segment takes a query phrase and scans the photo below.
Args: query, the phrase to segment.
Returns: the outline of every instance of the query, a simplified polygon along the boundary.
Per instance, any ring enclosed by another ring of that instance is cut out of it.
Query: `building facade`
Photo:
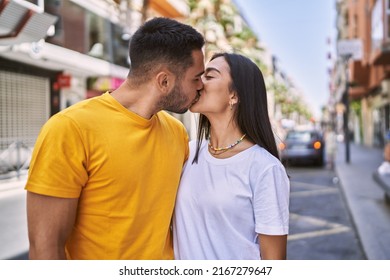
[[[152,16],[174,17],[180,19],[187,17],[188,9],[186,0],[151,0],[147,1],[137,0],[44,0],[1,0],[0,5],[0,108],[1,112],[0,133],[0,179],[6,179],[27,170],[31,152],[41,127],[52,115],[77,102],[116,88],[123,82],[129,72],[128,46],[131,35],[143,21]]]
[[[106,91],[114,90],[123,82],[129,72],[128,44],[132,34],[146,20],[155,16],[170,17],[190,24],[204,34],[206,39],[205,53],[207,61],[212,53],[220,51],[237,51],[251,58],[262,69],[268,88],[269,114],[279,138],[283,138],[283,133],[279,131],[282,119],[291,119],[298,124],[308,119],[301,93],[276,64],[270,52],[261,44],[231,0],[202,1],[188,0],[7,0],[0,0],[0,108],[1,112],[0,133],[0,179],[6,179],[27,170],[32,150],[41,127],[52,115],[84,99],[99,95]],[[196,115],[189,112],[183,115],[172,114],[183,122],[192,140],[196,135]]]
[[[337,18],[338,42],[356,40],[361,41],[361,56],[356,59],[351,58],[347,60],[339,55],[333,71],[333,82],[334,88],[333,95],[337,101],[337,112],[345,111],[345,101],[343,97],[347,90],[349,110],[348,126],[353,140],[368,146],[382,147],[387,140],[387,136],[390,129],[390,17],[390,0],[338,0],[337,5]]]

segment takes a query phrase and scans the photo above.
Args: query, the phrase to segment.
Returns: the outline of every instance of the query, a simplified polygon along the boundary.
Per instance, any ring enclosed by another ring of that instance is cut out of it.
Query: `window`
[[[111,53],[110,40],[108,35],[111,33],[111,27],[109,21],[89,11],[85,11],[86,19],[86,27],[87,35],[86,33],[87,39],[87,54],[94,57],[106,60],[107,61],[112,61],[111,57],[112,57]]]
[[[390,2],[389,0],[385,0],[386,2],[386,14],[385,12],[386,19],[385,23],[386,29],[386,39],[390,39],[390,27],[389,29],[390,23]],[[378,0],[377,0],[377,2],[382,2]]]
[[[106,17],[97,14],[85,8],[70,1],[48,0],[45,3],[45,8],[47,12],[59,17],[55,27],[55,36],[47,38],[47,42],[54,44],[116,64],[125,67],[129,67],[128,52],[128,40],[122,38],[123,28],[119,24],[115,24]]]
[[[372,45],[371,47],[372,51],[374,51],[381,47],[384,37],[384,30],[383,13],[382,4],[383,4],[382,0],[377,0],[374,6],[373,7],[371,17],[371,40]],[[390,1],[386,0],[389,4],[390,2]]]
[[[353,17],[353,38],[358,38],[358,16],[355,14]]]
[[[113,50],[113,63],[127,68],[129,67],[129,53],[128,48],[129,42],[128,38],[123,37],[123,29],[122,27],[112,23],[111,28],[111,39]]]

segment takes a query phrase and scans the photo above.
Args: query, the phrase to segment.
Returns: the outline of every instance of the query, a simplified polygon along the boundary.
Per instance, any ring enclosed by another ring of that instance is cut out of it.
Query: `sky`
[[[329,73],[335,53],[334,47],[336,32],[336,21],[335,17],[336,11],[335,0],[233,0],[240,12],[259,39],[273,55],[277,57],[280,68],[287,76],[291,78],[296,87],[303,92],[304,100],[311,108],[316,118],[320,118],[321,108],[328,103],[330,78]],[[328,53],[332,53],[332,59],[328,58]]]

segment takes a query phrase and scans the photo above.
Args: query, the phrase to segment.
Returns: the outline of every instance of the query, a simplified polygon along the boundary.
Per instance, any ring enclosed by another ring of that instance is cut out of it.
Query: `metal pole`
[[[17,177],[19,180],[20,176],[20,170],[22,165],[21,162],[21,150],[20,152],[21,145],[20,141],[16,141],[16,145],[17,161],[16,163],[17,167],[16,165],[17,171]]]
[[[348,66],[348,62],[351,55],[347,55],[346,57],[345,55],[345,68],[346,72],[345,91],[343,95],[343,102],[345,107],[344,116],[344,131],[345,151],[345,157],[346,163],[350,163],[350,137],[349,124],[348,126],[349,120],[349,76],[348,72],[349,72]]]
[[[344,134],[345,148],[345,157],[346,163],[350,163],[350,133],[348,124],[349,120],[349,106],[348,87],[348,83],[347,81],[346,90],[344,94],[344,104],[345,108],[344,117]]]

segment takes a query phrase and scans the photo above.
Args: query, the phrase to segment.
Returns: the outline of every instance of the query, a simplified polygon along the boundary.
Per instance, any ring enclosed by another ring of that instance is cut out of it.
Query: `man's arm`
[[[30,192],[27,192],[27,208],[28,230],[30,244],[29,259],[36,259],[46,260],[53,259],[66,259],[65,250],[65,244],[73,228],[76,216],[78,202],[78,198],[73,199],[65,198],[60,198],[41,195]]]
[[[285,260],[286,258],[287,244],[287,235],[275,236],[260,234],[259,233],[260,243],[260,249],[261,259],[264,260]]]

